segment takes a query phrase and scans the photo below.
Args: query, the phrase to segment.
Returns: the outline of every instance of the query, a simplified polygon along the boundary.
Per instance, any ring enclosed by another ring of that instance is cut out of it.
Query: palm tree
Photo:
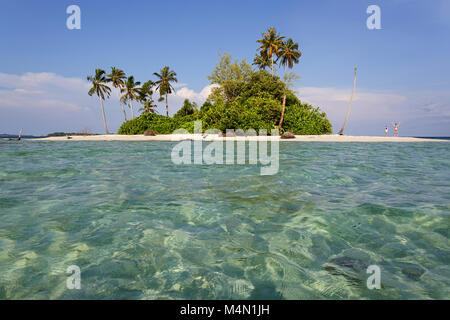
[[[145,107],[140,108],[139,111],[142,111],[143,114],[155,113],[156,112],[155,110],[156,106],[153,103],[155,102],[152,99],[150,100],[145,101],[144,106]]]
[[[154,75],[160,79],[155,82],[155,84],[157,84],[156,90],[159,90],[160,96],[160,100],[162,100],[162,96],[165,95],[166,105],[166,114],[168,117],[168,94],[171,94],[174,89],[170,82],[177,82],[176,73],[167,66],[166,66],[161,69],[160,73],[154,73]]]
[[[354,80],[352,92],[348,108],[345,120],[342,128],[341,129],[338,134],[342,136],[345,129],[349,116],[352,104],[353,99],[356,86],[356,74],[357,68],[355,65],[354,72]]]
[[[252,65],[256,65],[260,70],[266,70],[264,69],[271,66],[271,62],[270,60],[265,53],[261,53],[263,54],[257,54],[254,59]]]
[[[149,80],[150,81],[145,82],[139,90],[138,98],[139,99],[137,100],[145,106],[141,108],[138,110],[144,113],[155,113],[155,110],[153,110],[157,107],[154,105],[154,101],[152,97],[153,93],[153,87],[155,83],[153,81]]]
[[[152,100],[153,91],[153,87],[155,84],[153,81],[149,80],[143,84],[139,90],[138,97],[139,102],[143,103],[144,104],[147,100],[151,99]]]
[[[294,63],[298,63],[300,58],[302,54],[300,50],[298,50],[298,43],[292,42],[294,41],[290,38],[286,40],[288,41],[283,42],[280,48],[280,53],[279,53],[281,60],[280,62],[283,67],[284,65],[284,69],[286,72],[286,67],[291,68],[293,68]]]
[[[107,81],[112,83],[112,86],[118,89],[118,95],[120,103],[124,116],[125,121],[127,121],[127,119],[126,112],[121,99],[120,98],[120,89],[124,87],[125,85],[124,79],[126,79],[126,76],[123,70],[113,67],[111,67],[111,73],[106,76],[108,77]]]
[[[280,50],[279,55],[281,59],[280,63],[284,68],[284,72],[286,76],[286,67],[293,69],[294,64],[298,63],[300,58],[302,54],[300,50],[298,50],[298,43],[293,42],[293,41],[290,37],[287,41],[282,43]],[[281,116],[279,124],[279,128],[281,128],[283,122],[285,110],[286,100],[286,91],[283,97],[283,104]]]
[[[274,73],[273,67],[274,65],[274,55],[278,56],[280,48],[282,44],[282,40],[286,37],[278,35],[279,34],[274,27],[270,27],[267,32],[262,33],[263,39],[257,40],[257,42],[261,44],[259,48],[261,56],[265,55],[271,60],[271,64],[272,76]]]
[[[125,84],[125,87],[120,90],[123,94],[121,98],[122,101],[128,103],[131,110],[132,115],[132,119],[134,119],[134,113],[132,101],[135,100],[139,100],[138,96],[140,91],[139,84],[140,86],[140,82],[135,82],[134,80],[134,76],[129,76]]]
[[[88,76],[87,79],[88,81],[92,82],[92,87],[88,93],[91,97],[95,93],[99,98],[100,100],[103,119],[106,134],[110,134],[109,133],[107,126],[105,114],[104,109],[103,101],[105,97],[109,98],[111,90],[106,84],[107,80],[105,77],[105,71],[101,69],[95,69],[95,76]]]

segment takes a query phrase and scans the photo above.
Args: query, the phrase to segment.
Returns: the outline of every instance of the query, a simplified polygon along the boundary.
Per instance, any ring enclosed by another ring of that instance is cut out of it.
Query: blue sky
[[[420,1],[409,0],[369,1],[263,1],[158,1],[70,1],[54,0],[28,1],[16,0],[2,3],[0,15],[0,35],[3,43],[0,52],[0,132],[16,132],[21,126],[28,134],[44,134],[54,131],[77,131],[87,128],[95,132],[102,132],[102,122],[97,99],[87,96],[85,78],[97,68],[120,67],[140,81],[153,79],[152,74],[166,64],[177,72],[180,84],[177,94],[170,98],[171,112],[177,111],[186,96],[201,103],[207,94],[208,76],[216,63],[218,51],[231,53],[234,58],[252,60],[257,48],[256,41],[269,26],[275,26],[280,33],[297,41],[303,53],[301,61],[294,69],[301,77],[296,86],[300,98],[325,110],[333,124],[333,130],[337,132],[343,120],[351,91],[354,65],[358,66],[357,93],[348,126],[347,134],[372,135],[384,134],[383,126],[394,121],[401,121],[400,133],[404,135],[450,135],[450,64],[448,60],[450,49],[450,0]],[[117,130],[122,121],[120,108],[116,98],[105,102],[107,117],[112,131]],[[66,25],[66,9],[71,3],[81,7],[81,30],[67,30]],[[381,30],[368,30],[366,26],[366,8],[373,3],[381,7]]]

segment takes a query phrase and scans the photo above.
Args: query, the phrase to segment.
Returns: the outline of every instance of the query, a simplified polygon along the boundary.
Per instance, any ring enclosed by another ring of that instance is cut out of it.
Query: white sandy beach
[[[448,140],[428,139],[424,138],[402,137],[367,136],[331,135],[296,135],[294,139],[280,139],[280,137],[249,136],[247,137],[219,137],[218,135],[182,134],[148,136],[140,135],[123,135],[112,134],[108,135],[74,136],[52,137],[33,139],[28,139],[35,141],[175,141],[192,140],[215,141],[225,141],[229,140],[240,141],[257,141],[270,140],[291,142],[295,141],[300,142],[449,142]]]

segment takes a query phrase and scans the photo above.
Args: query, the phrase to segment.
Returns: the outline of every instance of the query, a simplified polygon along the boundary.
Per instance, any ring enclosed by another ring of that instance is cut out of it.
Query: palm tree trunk
[[[273,54],[271,57],[271,72],[273,77],[274,73],[274,71],[273,64],[274,66],[273,58]]]
[[[279,129],[281,129],[284,117],[285,110],[286,98],[286,94],[284,94],[283,99],[283,104],[281,116],[279,124]]]
[[[338,134],[342,136],[345,129],[349,116],[351,108],[354,95],[356,84],[356,75],[357,67],[355,67],[354,74],[354,80],[352,92],[351,97],[348,108],[345,120],[343,126],[339,132]]]
[[[284,117],[285,110],[286,98],[286,88],[285,91],[283,98],[283,103],[281,116],[279,124],[279,129],[281,129]],[[284,65],[284,73],[286,76],[286,65]]]
[[[166,115],[169,116],[168,113],[168,95],[166,92]]]
[[[136,118],[134,117],[134,113],[132,101],[130,98],[130,106],[132,117],[132,119]]]
[[[118,94],[120,104],[123,112],[124,114],[124,118],[126,122],[127,120],[126,112],[121,99],[120,98],[120,88]]]
[[[103,99],[100,97],[101,106],[102,114],[104,125],[105,130],[106,134],[110,134],[108,130],[107,123],[106,124],[106,119],[104,110]]]

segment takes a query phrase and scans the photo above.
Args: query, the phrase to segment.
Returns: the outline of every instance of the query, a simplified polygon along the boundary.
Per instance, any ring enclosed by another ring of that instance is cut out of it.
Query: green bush
[[[314,135],[332,133],[332,127],[324,112],[320,112],[319,108],[314,108],[307,104],[296,104],[285,108],[285,116],[283,124],[285,131],[291,131],[295,134],[302,135]]]
[[[194,129],[194,121],[201,120],[203,132],[209,129],[217,129],[224,132],[228,129],[253,129],[257,131],[264,129],[269,133],[278,126],[281,115],[283,97],[286,93],[286,104],[284,121],[282,130],[304,135],[328,134],[332,132],[332,127],[325,114],[318,109],[306,104],[302,104],[293,91],[288,89],[285,84],[280,78],[265,71],[250,72],[244,64],[244,71],[240,73],[235,70],[240,65],[236,63],[230,66],[234,68],[231,73],[233,77],[220,83],[219,90],[213,91],[209,98],[198,111],[196,104],[186,99],[182,108],[175,114],[173,118],[155,114],[144,114],[137,118],[123,123],[119,130],[118,134],[141,134],[146,130],[150,129],[159,134],[170,134],[177,129],[182,128],[192,133]],[[217,72],[216,78],[221,79],[223,72]]]
[[[188,99],[185,99],[183,105],[174,116],[174,118],[184,117],[187,116],[196,114],[198,112],[197,108],[198,108],[196,103],[195,102],[191,103]]]
[[[117,133],[127,135],[142,134],[149,129],[153,130],[156,134],[170,134],[177,129],[182,128],[191,133],[194,131],[194,123],[197,119],[202,121],[202,127],[203,131],[210,129],[217,129],[224,132],[228,129],[244,129],[242,130],[254,129],[258,132],[259,130],[264,129],[269,133],[276,127],[280,119],[282,106],[280,102],[274,99],[257,97],[252,97],[246,100],[236,100],[227,105],[218,102],[208,106],[199,113],[185,116],[179,116],[173,118],[155,114],[144,114],[137,118],[124,122]],[[325,114],[318,109],[306,104],[297,103],[286,107],[283,125],[284,131],[291,131],[295,134],[306,135],[326,134],[332,132],[332,128],[330,123]]]
[[[191,133],[194,131],[194,121],[201,120],[203,132],[209,129],[217,129],[224,132],[228,129],[244,129],[242,130],[254,129],[258,132],[259,130],[264,129],[269,133],[278,125],[280,119],[282,106],[280,102],[271,98],[253,97],[246,100],[242,99],[236,100],[228,104],[219,101],[213,104],[208,104],[198,113],[185,116],[170,117],[154,114],[144,114],[137,118],[124,122],[117,133],[127,135],[142,134],[149,129],[153,130],[156,134],[170,134],[177,129],[182,128]],[[283,127],[284,131],[291,131],[295,134],[306,135],[326,134],[332,132],[332,127],[324,112],[307,104],[296,103],[297,104],[286,106]]]
[[[186,116],[179,116],[173,118],[161,115],[155,114],[143,114],[135,119],[124,122],[118,130],[118,134],[128,135],[143,134],[147,130],[151,129],[157,134],[170,134],[177,129],[182,128],[187,130],[191,133],[193,133],[194,127],[194,121],[197,120],[197,115],[193,114]]]
[[[173,132],[177,127],[175,122],[173,118],[156,114],[143,114],[135,119],[124,122],[119,129],[118,134],[132,135],[137,134],[143,134],[146,130],[150,129],[159,134],[169,134]]]
[[[227,129],[244,129],[242,130],[254,129],[257,131],[264,129],[270,133],[271,129],[274,129],[274,126],[279,120],[281,113],[281,103],[270,98],[252,97],[246,100],[242,99],[236,100],[227,106],[223,108],[223,113],[220,114],[219,121],[211,126],[214,127],[224,132]]]

